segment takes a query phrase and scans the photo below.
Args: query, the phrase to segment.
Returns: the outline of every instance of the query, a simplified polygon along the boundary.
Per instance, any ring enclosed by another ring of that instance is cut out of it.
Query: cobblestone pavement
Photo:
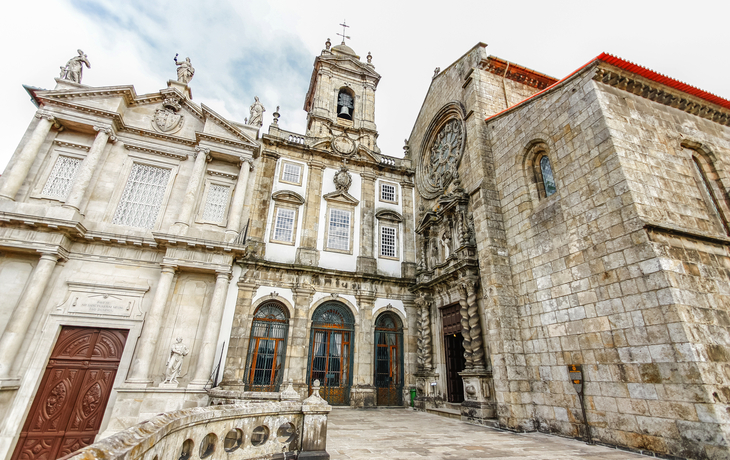
[[[400,409],[356,410],[336,408],[330,414],[328,422],[327,450],[332,460],[355,459],[377,460],[382,459],[502,459],[511,458],[534,459],[558,459],[562,460],[577,459],[645,459],[649,457],[601,446],[590,446],[581,441],[537,433],[520,434],[470,425],[457,420],[426,413]]]

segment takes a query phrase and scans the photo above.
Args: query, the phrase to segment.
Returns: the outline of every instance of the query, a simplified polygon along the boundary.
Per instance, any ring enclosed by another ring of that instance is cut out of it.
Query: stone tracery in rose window
[[[427,199],[435,198],[443,193],[448,187],[453,182],[458,178],[458,167],[464,150],[465,140],[465,134],[463,116],[463,109],[454,102],[444,107],[434,119],[427,132],[425,147],[419,159],[416,180],[420,194]]]

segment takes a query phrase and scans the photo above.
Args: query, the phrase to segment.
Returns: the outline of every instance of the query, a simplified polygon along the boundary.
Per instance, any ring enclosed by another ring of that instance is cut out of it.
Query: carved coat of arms
[[[178,100],[174,98],[166,98],[163,103],[163,108],[156,110],[152,122],[153,127],[158,131],[165,133],[170,133],[175,132],[181,128],[183,123],[184,117],[176,112],[180,111],[181,106]]]

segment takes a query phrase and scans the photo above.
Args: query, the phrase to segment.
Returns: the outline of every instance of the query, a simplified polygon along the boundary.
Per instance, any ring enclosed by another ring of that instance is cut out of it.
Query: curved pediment
[[[381,209],[376,212],[375,217],[380,220],[387,220],[397,222],[403,222],[404,220],[401,214],[393,210],[387,209]]]
[[[272,194],[272,199],[276,201],[289,203],[297,205],[302,205],[305,201],[303,197],[297,193],[289,190],[280,190]]]

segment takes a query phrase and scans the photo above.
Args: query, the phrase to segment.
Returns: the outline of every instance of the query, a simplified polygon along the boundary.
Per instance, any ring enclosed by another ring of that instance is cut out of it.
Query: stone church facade
[[[304,397],[317,379],[329,404],[359,407],[411,405],[422,410],[456,407],[467,422],[523,431],[538,430],[681,458],[727,458],[730,433],[729,232],[730,102],[614,57],[603,54],[561,81],[488,54],[480,43],[444,70],[437,69],[401,158],[379,151],[375,121],[375,93],[380,78],[369,54],[364,61],[349,46],[328,43],[316,60],[305,102],[307,132],[291,133],[280,126],[278,107],[267,133],[261,129],[263,106],[257,98],[245,123],[235,122],[192,100],[190,60],[177,61],[178,77],[157,93],[138,95],[132,86],[89,87],[80,82],[86,54],[70,59],[53,90],[26,87],[39,109],[0,180],[0,282],[5,292],[0,311],[0,455],[8,459],[58,457],[162,412],[225,400],[276,398],[287,381]]]

